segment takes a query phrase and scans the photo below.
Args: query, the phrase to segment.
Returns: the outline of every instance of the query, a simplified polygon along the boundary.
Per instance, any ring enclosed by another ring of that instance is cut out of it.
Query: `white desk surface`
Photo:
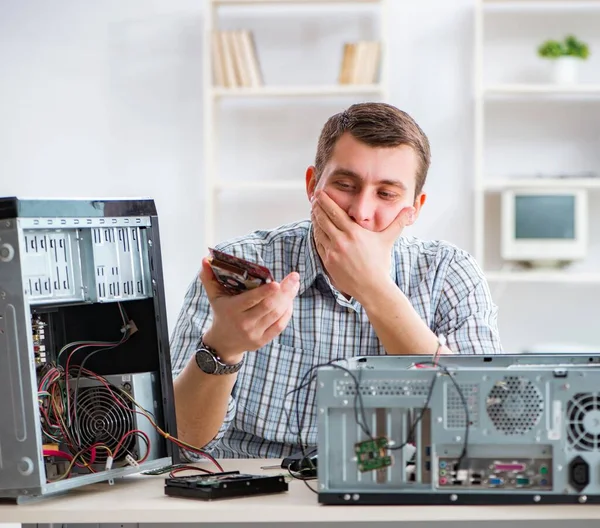
[[[0,504],[0,522],[29,523],[143,523],[274,522],[360,522],[395,521],[400,522],[429,521],[482,521],[573,520],[600,519],[600,505],[583,505],[463,506],[344,506],[320,505],[315,494],[306,488],[303,482],[293,480],[287,493],[206,502],[192,499],[183,499],[165,496],[163,488],[165,476],[152,476],[136,475],[117,480],[112,487],[106,483],[95,484],[71,490],[64,495],[20,505]],[[277,470],[262,470],[261,466],[276,464],[278,460],[228,460],[220,461],[226,471],[236,470],[256,474],[279,473]],[[316,481],[311,481],[312,486],[316,486]]]

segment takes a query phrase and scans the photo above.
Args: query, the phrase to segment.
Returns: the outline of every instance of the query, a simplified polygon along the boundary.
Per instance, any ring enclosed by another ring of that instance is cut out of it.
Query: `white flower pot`
[[[561,57],[556,59],[552,60],[552,75],[554,83],[563,84],[573,84],[577,82],[578,78],[579,67],[580,59],[573,57]]]

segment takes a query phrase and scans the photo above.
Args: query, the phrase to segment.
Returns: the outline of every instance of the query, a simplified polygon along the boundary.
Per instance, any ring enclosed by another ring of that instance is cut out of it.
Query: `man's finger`
[[[321,205],[316,202],[313,204],[312,213],[313,223],[317,223],[316,224],[328,238],[333,238],[341,234],[341,230],[336,226],[325,212]]]
[[[273,312],[277,312],[282,304],[286,304],[297,295],[299,287],[299,276],[297,272],[292,272],[285,277],[283,281],[279,284],[279,291],[276,291],[251,308],[246,311],[246,315],[256,321],[259,325],[263,324],[263,319]],[[272,324],[279,316],[278,314],[276,318],[263,325],[265,329]]]
[[[279,283],[272,282],[274,283],[264,284],[258,287],[244,292],[235,296],[235,302],[240,304],[237,305],[241,311],[246,311],[251,309],[260,303],[266,298],[276,292],[280,287]]]
[[[263,335],[263,339],[270,341],[276,337],[284,330],[288,323],[293,313],[293,305],[288,308],[284,314],[267,329]]]
[[[324,248],[330,244],[330,238],[323,231],[318,225],[314,225],[313,234],[315,242],[318,248],[319,246]]]
[[[387,236],[392,240],[395,240],[399,237],[403,230],[407,225],[411,225],[414,221],[416,209],[412,206],[407,206],[400,211],[396,217],[392,222],[383,232]]]
[[[329,219],[336,228],[343,231],[350,229],[353,223],[344,210],[340,208],[336,202],[323,191],[316,192],[316,198],[313,204],[313,208],[317,205]]]

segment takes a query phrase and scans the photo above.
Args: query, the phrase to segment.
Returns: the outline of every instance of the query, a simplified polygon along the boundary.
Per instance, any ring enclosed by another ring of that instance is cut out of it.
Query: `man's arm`
[[[199,276],[190,286],[185,296],[183,306],[174,331],[170,347],[173,358],[174,388],[175,406],[178,429],[178,438],[198,448],[209,448],[209,444],[216,443],[225,433],[235,413],[235,402],[230,396],[237,374],[219,376],[204,374],[195,363],[195,351],[204,331],[210,327],[212,320],[208,298]]]
[[[393,355],[434,355],[439,347],[438,338],[429,328],[412,306],[409,300],[393,281],[389,277],[378,286],[370,290],[360,301],[379,339],[387,353]],[[443,346],[439,353],[451,353],[447,347]]]
[[[193,360],[190,359],[178,377],[174,381],[175,402],[179,439],[194,446],[201,448],[206,446],[218,436],[222,436],[228,425],[226,418],[230,404],[230,396],[238,374],[233,374],[217,376],[203,373],[198,367]]]
[[[440,353],[456,353],[465,354],[482,353],[493,354],[502,352],[497,326],[497,309],[492,300],[487,283],[481,271],[473,258],[465,252],[457,251],[448,267],[449,271],[443,283],[442,292],[434,323],[436,334],[431,330],[415,310],[406,296],[389,277],[364,295],[360,300],[374,329],[386,351],[390,354],[435,354],[439,345],[438,335],[443,335],[448,345],[442,347]]]
[[[296,272],[289,273],[280,283],[272,282],[234,296],[224,291],[216,280],[206,257],[202,263],[201,273],[186,295],[183,311],[179,318],[172,345],[176,355],[175,372],[179,373],[174,382],[175,403],[179,435],[182,440],[197,447],[212,448],[224,435],[235,414],[235,401],[230,396],[236,380],[237,374],[213,375],[202,372],[195,362],[195,351],[202,337],[206,345],[214,349],[224,363],[232,365],[239,363],[246,352],[260,349],[283,331],[292,315],[294,299],[299,289],[299,278]]]

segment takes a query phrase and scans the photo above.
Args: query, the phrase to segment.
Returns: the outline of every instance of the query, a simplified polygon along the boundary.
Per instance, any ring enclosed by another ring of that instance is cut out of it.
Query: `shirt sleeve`
[[[457,249],[448,266],[436,314],[435,334],[446,336],[448,349],[459,354],[498,354],[503,352],[499,336],[497,322],[498,308],[493,302],[489,286],[481,269],[473,257],[469,253]]]
[[[212,314],[205,290],[198,275],[195,280],[191,283],[186,293],[170,342],[170,350],[172,361],[172,368],[173,378],[177,377],[194,354],[201,337],[209,327],[212,321]],[[206,451],[211,451],[217,445],[228,429],[234,418],[236,411],[236,403],[234,398],[230,395],[225,418],[216,436],[206,445],[201,448]],[[203,458],[182,448],[181,453],[183,458],[192,461],[197,461]],[[200,413],[205,406],[207,402],[190,402],[190,404],[196,406]]]

